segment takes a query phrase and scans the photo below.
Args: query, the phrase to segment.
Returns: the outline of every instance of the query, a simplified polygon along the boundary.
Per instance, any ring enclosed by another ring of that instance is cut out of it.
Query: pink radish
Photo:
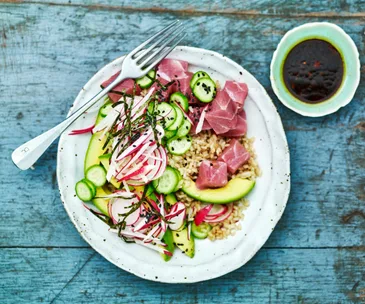
[[[207,111],[208,105],[204,107],[201,113],[201,115],[198,122],[195,133],[198,134],[200,132],[201,132],[203,125],[205,117]]]
[[[214,219],[222,215],[227,212],[228,208],[226,205],[213,204],[213,208],[210,211],[206,216],[206,219]]]
[[[191,228],[192,224],[193,223],[189,222],[187,232],[187,238],[190,242],[191,234]]]
[[[149,139],[153,132],[151,128],[148,129],[148,130],[141,134],[141,136],[126,149],[121,154],[117,159],[118,160],[120,160],[138,150],[142,144],[143,145],[145,142],[145,141]]]
[[[172,253],[169,251],[158,245],[154,245],[149,243],[146,243],[137,239],[135,241],[136,243],[146,247],[157,251],[163,254],[165,254],[171,256],[172,256]]]
[[[184,204],[180,202],[178,203],[177,203],[173,206],[177,206],[176,209],[176,214],[179,214],[168,219],[169,223],[168,225],[171,230],[178,230],[184,223],[186,213],[186,209]],[[181,213],[177,213],[181,210],[183,211]]]
[[[68,134],[71,135],[77,135],[82,134],[89,133],[91,132],[92,134],[92,131],[95,126],[95,125],[92,126],[87,128],[75,130],[73,130]]]
[[[108,204],[111,204],[110,209],[110,214],[114,224],[116,224],[125,217],[118,214],[123,214],[129,212],[131,206],[139,201],[138,198],[124,199],[119,198],[117,199],[112,199],[112,201]],[[125,221],[127,226],[131,226],[137,222],[140,216],[141,210],[141,208],[138,208],[138,209],[126,217]]]
[[[225,220],[232,214],[233,210],[233,205],[232,203],[227,205],[227,211],[222,215],[213,219],[206,218],[204,221],[208,223],[216,223],[221,222]]]
[[[159,200],[161,205],[160,209],[160,213],[162,218],[161,223],[161,227],[164,233],[166,231],[167,227],[167,225],[165,221],[164,222],[165,217],[165,213],[164,200],[164,196],[162,194],[159,196]]]
[[[194,221],[197,226],[201,224],[204,220],[207,215],[213,207],[213,204],[210,204],[208,205],[197,212],[195,217]]]

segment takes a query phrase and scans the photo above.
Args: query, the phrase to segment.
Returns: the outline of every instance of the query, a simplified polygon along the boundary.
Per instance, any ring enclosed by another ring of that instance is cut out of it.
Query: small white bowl
[[[313,23],[308,23],[295,28],[287,32],[281,40],[272,57],[270,78],[273,90],[281,102],[287,107],[303,116],[316,117],[327,115],[335,112],[346,105],[352,100],[360,81],[360,65],[359,54],[356,45],[348,34],[341,28],[335,24],[324,22],[317,22]],[[315,104],[311,104],[303,102],[293,96],[287,89],[282,76],[282,68],[287,55],[294,46],[301,42],[310,39],[319,39],[324,40],[335,46],[340,53],[344,63],[344,72],[342,84],[336,93],[330,98],[323,102]]]

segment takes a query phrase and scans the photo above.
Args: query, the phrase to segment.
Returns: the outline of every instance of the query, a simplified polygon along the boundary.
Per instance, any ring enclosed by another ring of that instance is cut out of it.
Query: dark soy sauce
[[[328,99],[334,95],[341,85],[343,77],[344,70],[342,57],[336,48],[326,41],[317,39],[309,39],[298,44],[290,51],[285,60],[282,73],[285,84],[290,93],[298,99],[304,102],[312,104],[319,103]]]

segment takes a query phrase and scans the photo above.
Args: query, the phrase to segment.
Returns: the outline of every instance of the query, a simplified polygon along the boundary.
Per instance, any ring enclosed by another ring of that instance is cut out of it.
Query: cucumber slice
[[[177,199],[175,194],[173,193],[171,193],[165,196],[165,201],[170,205],[175,205],[173,204],[177,203]]]
[[[172,125],[170,125],[167,129],[171,131],[172,130],[177,130],[181,125],[184,119],[184,115],[182,110],[177,106],[173,104],[170,105],[175,109],[176,115],[176,117]]]
[[[150,87],[153,83],[155,79],[156,75],[156,71],[154,70],[150,70],[146,75],[142,77],[137,79],[136,82],[140,87],[140,88],[145,89]]]
[[[153,181],[152,184],[158,193],[167,194],[174,192],[174,190],[178,184],[179,182],[179,177],[177,174],[175,169],[169,166],[167,166],[165,170],[165,171],[161,177]]]
[[[170,131],[171,130],[165,130],[165,135],[163,136],[167,139],[169,139],[175,137],[176,134],[177,136],[178,130],[174,130]]]
[[[202,71],[197,71],[199,72],[194,73],[190,82],[190,88],[193,89],[195,84],[196,84],[197,80],[200,80],[198,79],[206,77],[210,78],[210,77],[206,72]]]
[[[216,94],[216,86],[214,82],[211,78],[207,77],[203,77],[203,78],[198,79],[198,81],[196,82],[192,91],[195,97],[197,97],[201,102],[208,103],[212,101],[215,98]]]
[[[182,176],[179,171],[175,168],[173,168],[175,171],[178,177],[178,182],[173,192],[175,192],[179,190],[182,186],[182,180],[183,180]]]
[[[202,223],[198,226],[193,222],[192,224],[191,231],[195,238],[199,239],[203,239],[207,238],[208,234],[212,228],[212,226],[207,223]]]
[[[156,120],[157,118],[159,124],[165,129],[170,127],[175,122],[177,115],[175,108],[171,105],[166,102],[162,102],[157,105],[156,112]]]
[[[178,130],[178,131],[176,135],[178,137],[182,137],[188,135],[191,129],[191,123],[186,118],[185,116],[184,119],[183,123]]]
[[[90,188],[89,183],[88,183],[83,180],[82,180],[77,183],[76,182],[75,188],[76,194],[79,198],[80,199],[85,202],[92,200],[93,196],[93,190]]]
[[[188,98],[181,92],[176,92],[170,95],[170,102],[178,103],[185,112],[187,112],[189,107]]]
[[[106,117],[111,110],[112,108],[113,103],[109,102],[105,104],[101,107],[100,111],[100,115],[103,117]]]
[[[88,180],[92,182],[95,186],[99,187],[103,186],[106,182],[106,170],[100,165],[93,165],[87,170],[85,175]]]
[[[88,184],[88,185],[92,191],[92,194],[94,198],[96,194],[97,189],[96,191],[96,186],[90,181],[86,179],[82,179],[82,181],[83,181]]]
[[[192,140],[190,136],[185,136],[181,138],[173,138],[167,141],[167,148],[170,153],[176,155],[182,155],[187,152],[190,148],[192,144]]]

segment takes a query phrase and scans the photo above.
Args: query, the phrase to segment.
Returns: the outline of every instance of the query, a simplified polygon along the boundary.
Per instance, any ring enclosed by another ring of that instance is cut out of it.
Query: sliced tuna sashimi
[[[248,88],[246,84],[244,83],[240,83],[233,81],[226,81],[225,85],[224,90],[229,96],[232,100],[238,104],[240,108],[242,108],[244,104],[246,98],[248,94]]]
[[[225,148],[221,155],[218,157],[218,161],[222,161],[226,163],[227,167],[229,173],[233,174],[244,164],[249,160],[250,156],[249,152],[245,149],[243,145],[239,143],[239,141],[233,138],[230,142],[229,146]]]
[[[212,128],[216,134],[222,134],[227,132],[236,126],[237,118],[236,114],[238,110],[238,108],[235,102],[229,98],[228,94],[224,91],[218,91],[216,98],[213,101],[206,115],[206,120]]]
[[[215,161],[203,160],[199,168],[199,173],[198,177],[196,181],[196,185],[199,189],[212,188],[217,188],[222,187],[226,185],[228,181],[227,176],[227,164],[222,161]]]
[[[170,81],[174,79],[186,78],[187,76],[188,62],[179,60],[169,59],[163,59],[158,66],[157,75],[157,77],[159,77],[164,79],[168,81]]]
[[[245,135],[247,131],[247,123],[246,114],[244,110],[242,110],[238,113],[237,117],[237,121],[235,127],[225,133],[221,134],[222,136],[231,137],[241,137]]]
[[[122,96],[123,95],[117,93],[121,93],[123,92],[127,94],[131,94],[133,93],[134,83],[135,83],[133,79],[126,79],[113,88],[112,92],[108,93],[109,98],[114,102],[117,102]],[[114,81],[119,74],[121,72],[118,72],[108,79],[101,84],[101,87],[104,88]],[[139,86],[136,86],[136,95],[140,95],[140,90]]]

